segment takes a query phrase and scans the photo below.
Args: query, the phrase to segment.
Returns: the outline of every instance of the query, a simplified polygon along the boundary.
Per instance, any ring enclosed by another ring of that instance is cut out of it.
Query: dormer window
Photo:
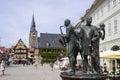
[[[52,43],[55,44],[55,41],[53,39]]]
[[[48,42],[46,42],[46,46],[49,47],[50,45],[50,43]]]

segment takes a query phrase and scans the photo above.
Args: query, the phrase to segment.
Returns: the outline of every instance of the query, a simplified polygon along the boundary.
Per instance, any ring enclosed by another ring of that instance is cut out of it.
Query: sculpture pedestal
[[[89,74],[85,73],[79,71],[75,73],[76,74],[65,72],[61,72],[60,77],[61,75],[62,80],[104,80],[109,79],[109,76],[104,74],[91,74],[93,73]]]
[[[120,80],[120,75],[109,75],[109,80]]]

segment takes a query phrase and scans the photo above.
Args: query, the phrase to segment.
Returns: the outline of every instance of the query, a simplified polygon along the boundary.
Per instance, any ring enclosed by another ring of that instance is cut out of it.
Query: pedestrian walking
[[[51,64],[50,62],[51,71],[53,71],[54,63],[53,61]]]
[[[22,63],[24,67],[26,62],[24,60]]]
[[[0,67],[1,76],[2,75],[4,75],[5,67],[5,62],[2,60]]]
[[[34,65],[36,68],[37,70],[37,65],[38,65],[36,61]]]

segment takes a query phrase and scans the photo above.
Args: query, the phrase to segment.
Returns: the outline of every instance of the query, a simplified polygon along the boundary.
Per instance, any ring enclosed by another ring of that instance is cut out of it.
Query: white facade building
[[[86,13],[83,17],[83,19],[85,19],[89,16],[91,16],[93,20],[92,24],[97,26],[98,28],[99,26],[99,24],[104,23],[105,25],[105,39],[102,41],[101,39],[100,44],[100,50],[103,51],[109,50],[114,46],[116,45],[119,46],[120,49],[120,0],[95,0],[93,5],[92,5],[90,9],[88,9]],[[108,71],[112,72],[113,70],[113,65],[115,65],[115,69],[116,69],[115,72],[116,73],[120,71],[120,60],[116,59],[101,59],[101,65],[104,66],[103,64],[106,63]],[[115,64],[114,63],[115,61]]]
[[[89,16],[90,16],[94,19],[93,20],[92,24],[98,26],[98,28],[100,23],[104,23],[105,24],[105,28],[106,32],[105,39],[102,41],[100,41],[100,50],[109,50],[115,45],[116,45],[120,46],[120,0],[95,0],[94,4],[92,5],[90,9],[88,9],[86,13],[83,17],[85,19]]]

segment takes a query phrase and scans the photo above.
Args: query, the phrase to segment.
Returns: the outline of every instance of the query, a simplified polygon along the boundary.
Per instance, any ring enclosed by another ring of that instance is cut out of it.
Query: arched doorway
[[[120,46],[116,45],[115,45],[110,49],[114,51],[120,50]]]

